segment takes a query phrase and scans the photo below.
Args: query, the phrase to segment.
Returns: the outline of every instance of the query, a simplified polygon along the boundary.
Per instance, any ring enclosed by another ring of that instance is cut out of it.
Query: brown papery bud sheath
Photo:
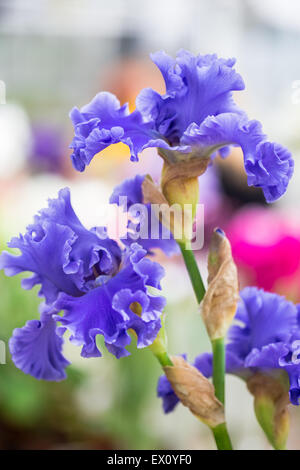
[[[171,384],[174,391],[184,406],[188,407],[193,414],[210,427],[213,428],[225,422],[224,412],[224,408],[221,402],[215,397],[214,388],[210,381],[205,377],[194,367],[190,365],[181,357],[172,356],[173,366],[164,367],[165,374]]]
[[[232,257],[231,248],[230,244],[224,232],[219,229],[215,229],[211,239],[208,260],[208,287],[201,305],[201,313],[209,335],[212,340],[225,337],[227,330],[231,323],[235,314],[239,297],[239,291],[237,269]]]

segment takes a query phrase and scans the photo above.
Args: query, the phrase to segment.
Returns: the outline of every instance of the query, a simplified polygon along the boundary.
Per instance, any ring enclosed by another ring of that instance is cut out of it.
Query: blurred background
[[[98,91],[107,90],[117,94],[121,102],[129,102],[132,110],[139,90],[147,85],[163,93],[162,78],[149,58],[149,52],[163,49],[172,55],[181,47],[196,53],[216,53],[224,57],[236,56],[238,69],[245,81],[247,89],[235,98],[251,117],[263,122],[265,133],[291,150],[296,162],[295,174],[287,193],[278,203],[267,207],[260,191],[247,187],[240,150],[234,149],[226,160],[216,159],[214,165],[200,178],[201,198],[205,214],[205,245],[197,254],[205,277],[206,273],[206,245],[213,227],[222,226],[230,238],[242,285],[254,285],[283,294],[295,302],[300,302],[300,172],[298,162],[300,155],[300,5],[298,0],[270,0],[188,0],[109,0],[0,0],[0,78],[6,87],[6,102],[2,93],[0,108],[0,244],[2,250],[11,236],[23,231],[37,210],[45,206],[48,197],[55,197],[60,187],[71,187],[73,206],[87,227],[101,225],[100,204],[106,203],[113,187],[126,177],[148,172],[159,179],[161,163],[154,150],[146,150],[137,164],[129,163],[128,152],[124,145],[115,145],[93,160],[83,175],[72,169],[68,146],[74,133],[67,114],[73,106],[81,106],[89,102]],[[105,353],[101,359],[81,359],[79,350],[66,343],[65,354],[73,363],[68,369],[68,379],[61,383],[39,382],[15,368],[6,349],[6,364],[0,364],[0,449],[76,448],[87,449],[214,449],[214,443],[208,431],[180,405],[172,415],[164,416],[156,392],[156,383],[161,371],[148,350],[132,351],[132,355],[119,361]],[[191,288],[179,258],[165,259],[158,253],[157,258],[164,263],[167,273],[162,287],[168,300],[167,323],[170,351],[176,355],[187,351],[190,359],[209,348]],[[255,420],[251,397],[240,379],[229,377],[227,381],[227,417],[236,449],[270,448]],[[26,320],[37,317],[37,289],[22,292],[19,277],[7,278],[0,272],[0,339],[7,344],[13,328],[22,326]],[[287,448],[299,449],[300,414],[298,408],[290,406],[293,425]]]

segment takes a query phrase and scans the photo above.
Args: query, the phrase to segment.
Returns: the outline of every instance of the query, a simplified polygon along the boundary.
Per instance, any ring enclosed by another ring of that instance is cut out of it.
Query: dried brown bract
[[[169,366],[164,368],[165,373],[174,391],[184,406],[188,407],[192,413],[198,417],[199,419],[212,428],[216,427],[220,424],[225,422],[224,412],[224,408],[221,402],[215,397],[214,388],[210,381],[205,377],[194,367],[190,365],[181,357],[175,357],[172,357],[173,367]]]
[[[201,313],[209,335],[212,340],[224,337],[228,328],[232,321],[235,314],[239,297],[239,291],[237,269],[232,257],[231,248],[230,244],[223,231],[219,229],[215,229],[211,239],[208,261],[208,288],[201,305]]]

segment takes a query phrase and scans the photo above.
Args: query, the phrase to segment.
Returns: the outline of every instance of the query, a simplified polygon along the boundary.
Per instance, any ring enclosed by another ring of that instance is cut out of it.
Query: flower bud
[[[192,176],[186,175],[180,171],[181,164],[177,165],[170,165],[166,163],[163,166],[161,183],[162,191],[165,197],[170,205],[176,204],[180,204],[183,209],[185,204],[192,204],[195,208],[199,199],[199,191],[198,176],[190,175]]]
[[[210,381],[205,377],[194,367],[188,364],[182,357],[172,356],[173,366],[164,367],[165,374],[171,384],[174,391],[184,406],[188,407],[193,414],[206,424],[212,428],[214,428],[225,422],[224,412],[224,408],[221,402],[215,397],[214,388]]]
[[[178,204],[181,210],[181,237],[175,237],[180,242],[188,242],[192,237],[192,229],[199,199],[199,188],[198,177],[206,171],[210,159],[208,157],[198,158],[192,153],[185,153],[170,151],[164,149],[160,149],[159,153],[164,160],[164,164],[162,172],[161,183],[162,192],[170,206],[174,207]]]
[[[259,373],[255,373],[247,382],[248,389],[254,397],[254,407],[256,416],[259,423],[273,447],[279,450],[285,448],[289,430],[289,414],[287,408],[289,401],[288,391],[281,382],[273,377]]]
[[[215,229],[211,239],[208,260],[208,287],[201,305],[201,313],[209,335],[212,340],[225,337],[227,330],[231,323],[235,314],[239,297],[237,269],[232,257],[230,244],[223,231],[219,229]]]
[[[194,219],[199,198],[199,190],[198,177],[206,171],[210,159],[187,159],[187,160],[171,163],[165,160],[162,172],[161,183],[162,192],[166,198],[170,205],[179,204],[184,210],[184,206],[188,204],[192,204],[193,210],[193,219]]]
[[[178,201],[171,204],[161,191],[149,177],[146,177],[143,182],[142,186],[143,196],[143,203],[146,204],[150,203],[157,217],[166,228],[171,231],[175,239],[179,242],[183,242],[186,240],[191,238],[192,228],[194,217],[193,210],[187,210],[193,207],[191,203],[185,206],[183,198],[181,202]],[[196,181],[197,187],[198,189],[198,181]]]

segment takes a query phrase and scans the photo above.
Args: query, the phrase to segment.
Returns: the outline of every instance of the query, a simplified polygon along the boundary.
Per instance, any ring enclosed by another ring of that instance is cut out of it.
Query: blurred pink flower
[[[285,214],[280,210],[252,206],[241,210],[232,218],[227,227],[226,231],[232,245],[233,256],[238,266],[242,285],[254,284],[269,291],[274,291],[286,295],[296,301],[300,301],[300,220],[291,213]]]

